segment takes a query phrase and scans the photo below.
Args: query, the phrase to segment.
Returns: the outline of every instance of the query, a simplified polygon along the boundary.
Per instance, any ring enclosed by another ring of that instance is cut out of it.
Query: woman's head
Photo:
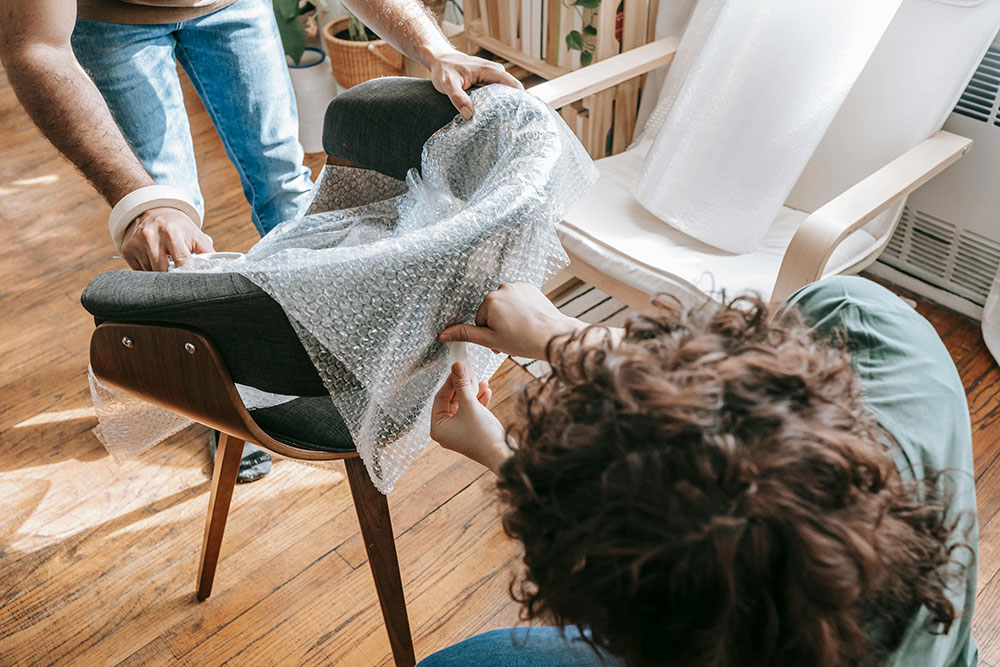
[[[559,621],[590,629],[595,643],[635,664],[720,665],[827,665],[875,663],[899,642],[902,632],[921,604],[927,605],[935,622],[948,627],[956,613],[944,595],[942,566],[949,558],[943,503],[904,485],[888,453],[886,436],[860,402],[860,390],[843,344],[817,338],[792,315],[776,323],[761,302],[743,299],[727,306],[706,305],[693,311],[665,305],[661,316],[633,318],[622,341],[614,345],[604,329],[595,328],[550,342],[551,380],[526,391],[515,436],[521,447],[501,470],[499,486],[509,507],[504,519],[507,532],[524,543],[526,575],[514,588],[530,617],[551,614]]]

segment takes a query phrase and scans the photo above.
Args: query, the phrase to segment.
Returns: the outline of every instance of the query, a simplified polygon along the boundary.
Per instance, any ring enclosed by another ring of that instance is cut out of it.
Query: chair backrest
[[[804,170],[786,202],[791,208],[811,212],[941,128],[1000,27],[1000,0],[904,0],[885,33]]]

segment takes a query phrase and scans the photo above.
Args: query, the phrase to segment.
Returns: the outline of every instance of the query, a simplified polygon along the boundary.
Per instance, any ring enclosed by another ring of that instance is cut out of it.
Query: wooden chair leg
[[[416,662],[409,625],[391,522],[386,497],[374,487],[361,459],[357,457],[345,459],[345,465],[363,537],[396,667],[412,667]]]
[[[236,482],[245,441],[221,432],[212,479],[211,493],[206,521],[198,579],[197,599],[202,601],[208,598],[211,591],[233,492]]]

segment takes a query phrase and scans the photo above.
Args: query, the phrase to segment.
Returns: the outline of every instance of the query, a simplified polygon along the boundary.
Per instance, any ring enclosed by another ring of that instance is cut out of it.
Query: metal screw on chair
[[[133,342],[131,338],[126,336],[125,336],[123,337],[122,338],[122,344],[127,348],[132,348],[133,346]]]
[[[962,150],[962,154],[963,156],[967,154],[969,146],[965,146]]]
[[[194,354],[196,350],[196,348],[194,344],[190,342],[186,342],[188,343],[185,343],[184,348],[189,354]]]

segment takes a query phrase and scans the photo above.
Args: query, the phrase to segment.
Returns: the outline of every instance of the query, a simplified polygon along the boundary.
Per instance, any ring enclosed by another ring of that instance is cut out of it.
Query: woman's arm
[[[537,287],[525,283],[504,283],[496,290],[487,295],[477,313],[474,325],[460,324],[449,327],[440,333],[439,340],[443,342],[460,341],[473,343],[515,356],[541,359],[545,357],[546,347],[552,338],[585,328],[587,324],[577,319],[562,314]],[[609,328],[614,341],[618,341],[625,335],[622,329]]]
[[[431,437],[445,448],[456,452],[475,460],[496,474],[501,464],[511,455],[512,451],[507,445],[505,429],[487,407],[492,395],[486,380],[476,382],[465,365],[457,361],[452,367],[450,375],[435,397],[432,408],[431,425]]]

